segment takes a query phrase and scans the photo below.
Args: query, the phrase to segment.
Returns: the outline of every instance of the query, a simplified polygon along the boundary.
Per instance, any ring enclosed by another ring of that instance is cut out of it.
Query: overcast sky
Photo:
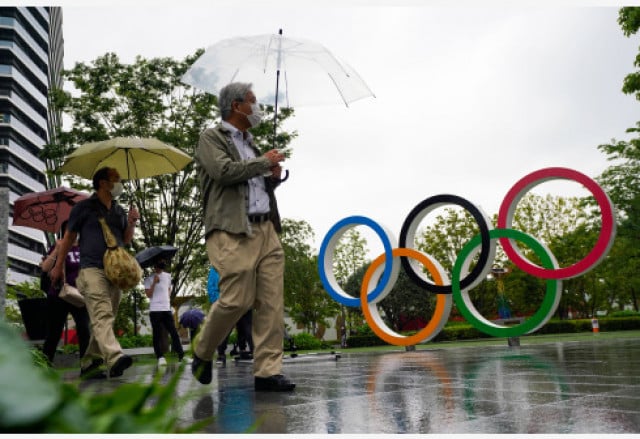
[[[625,130],[640,119],[640,103],[621,92],[623,77],[634,69],[633,62],[640,45],[640,36],[625,37],[616,21],[618,7],[590,7],[585,2],[565,3],[562,7],[510,6],[500,2],[476,3],[462,2],[451,8],[448,2],[403,2],[400,8],[381,0],[374,6],[361,6],[364,2],[325,2],[326,6],[297,6],[301,2],[224,2],[216,4],[125,3],[84,6],[79,2],[63,3],[66,69],[78,61],[88,62],[107,52],[116,52],[124,62],[132,62],[137,54],[146,57],[169,56],[181,59],[224,38],[277,32],[281,27],[285,35],[315,40],[345,60],[362,76],[376,96],[345,106],[300,107],[285,128],[300,133],[293,143],[293,157],[285,163],[292,176],[277,192],[282,216],[309,222],[316,233],[316,249],[332,224],[349,215],[366,215],[398,234],[405,216],[422,199],[442,193],[458,194],[481,206],[490,215],[496,213],[505,194],[519,178],[543,167],[567,166],[595,178],[608,164],[596,146],[614,139],[628,139]],[[559,195],[585,195],[578,184],[543,184],[535,192]]]

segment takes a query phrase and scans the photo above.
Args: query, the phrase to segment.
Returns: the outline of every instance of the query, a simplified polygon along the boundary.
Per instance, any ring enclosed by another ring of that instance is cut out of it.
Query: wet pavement
[[[228,362],[226,367],[214,367],[213,382],[205,387],[192,378],[189,365],[180,379],[176,408],[180,412],[180,424],[189,425],[198,420],[213,417],[203,431],[210,433],[352,433],[581,433],[640,433],[640,338],[598,339],[593,340],[525,345],[516,347],[498,346],[438,348],[437,343],[420,346],[414,351],[399,350],[376,353],[350,353],[344,350],[337,361],[330,355],[303,356],[285,361],[284,372],[298,385],[294,392],[286,393],[254,392],[251,364]],[[100,391],[115,388],[124,381],[150,381],[157,369],[155,365],[138,362],[121,378],[88,384],[92,389]],[[179,371],[178,364],[170,363],[160,370],[165,380]]]

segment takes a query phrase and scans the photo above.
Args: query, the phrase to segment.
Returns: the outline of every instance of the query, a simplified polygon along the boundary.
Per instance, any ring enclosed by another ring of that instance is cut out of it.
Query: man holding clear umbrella
[[[221,90],[218,99],[222,120],[218,126],[205,130],[201,135],[195,156],[204,200],[205,239],[210,262],[219,274],[220,299],[212,306],[195,343],[192,372],[201,384],[211,383],[213,356],[216,348],[224,339],[240,317],[250,309],[256,309],[253,321],[254,357],[254,386],[257,391],[291,391],[296,385],[281,374],[282,366],[284,323],[284,301],[283,297],[284,253],[277,235],[281,228],[274,190],[280,182],[281,171],[280,162],[284,161],[284,155],[274,149],[260,155],[248,130],[261,122],[262,113],[249,83],[230,83]]]

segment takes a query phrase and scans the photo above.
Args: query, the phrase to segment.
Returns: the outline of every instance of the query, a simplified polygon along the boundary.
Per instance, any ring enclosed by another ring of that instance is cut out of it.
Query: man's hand
[[[265,157],[269,159],[272,164],[274,166],[285,160],[285,155],[281,153],[276,149],[271,149],[273,150],[267,151],[264,155]]]
[[[271,175],[272,178],[275,178],[279,180],[281,179],[282,169],[283,168],[279,165],[277,165],[270,168],[272,174]]]
[[[128,221],[129,225],[135,225],[139,219],[140,215],[136,207],[132,205],[130,205],[128,215]]]
[[[63,274],[62,270],[64,265],[62,264],[56,264],[48,273],[52,283],[52,285],[56,286],[60,284],[62,280]]]

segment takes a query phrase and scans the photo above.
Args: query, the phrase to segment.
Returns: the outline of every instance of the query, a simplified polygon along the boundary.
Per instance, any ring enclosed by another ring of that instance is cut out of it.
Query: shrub
[[[463,323],[457,322],[452,325],[447,324],[443,329],[432,341],[436,342],[447,341],[468,340],[492,337],[475,328],[468,323]],[[539,334],[553,334],[587,332],[592,332],[592,324],[591,319],[563,320],[552,319],[532,335]],[[598,319],[600,331],[606,331],[629,330],[640,329],[640,316],[633,315],[628,317],[610,317]],[[369,335],[356,335],[347,338],[347,347],[361,347],[386,345],[386,343],[373,334]],[[402,332],[403,335],[413,335],[415,331]]]
[[[630,317],[618,317],[603,319],[599,319],[599,326],[603,331],[629,330],[640,329],[640,316],[632,316]]]
[[[143,347],[148,347],[153,345],[152,339],[152,335],[149,334],[145,335],[126,336],[118,337],[118,341],[123,349]]]
[[[432,340],[436,342],[441,341],[451,341],[472,339],[485,338],[490,336],[483,333],[472,326],[468,324],[462,325],[463,324],[459,324],[452,326],[443,328],[443,330]]]
[[[62,348],[62,352],[65,354],[73,354],[77,352],[79,352],[79,345],[77,344],[64,344]]]
[[[198,431],[211,421],[210,417],[185,429],[177,427],[178,416],[175,407],[175,393],[184,366],[165,384],[161,384],[159,375],[151,384],[125,383],[110,393],[96,394],[90,392],[80,393],[74,385],[63,382],[56,372],[41,364],[42,357],[30,351],[17,333],[0,319],[0,416],[0,433],[129,433],[169,433]]]
[[[301,350],[309,350],[320,349],[322,346],[322,342],[318,339],[312,335],[305,332],[293,335],[294,341],[297,348]]]
[[[619,311],[615,311],[610,313],[607,317],[611,318],[626,317],[640,317],[640,312],[631,310],[621,310]]]

